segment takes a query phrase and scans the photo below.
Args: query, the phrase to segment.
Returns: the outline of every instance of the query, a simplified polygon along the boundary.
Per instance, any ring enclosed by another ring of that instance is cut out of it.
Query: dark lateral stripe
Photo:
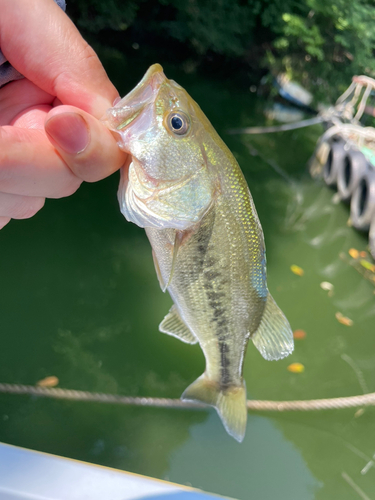
[[[230,384],[231,380],[229,369],[230,363],[229,359],[227,355],[229,352],[229,347],[227,343],[223,341],[219,342],[220,355],[221,369],[221,376],[220,385],[222,386],[226,386]]]

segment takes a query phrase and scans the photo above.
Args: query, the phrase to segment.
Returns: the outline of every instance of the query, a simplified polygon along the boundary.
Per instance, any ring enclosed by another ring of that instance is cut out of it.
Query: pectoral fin
[[[184,236],[184,234],[182,231],[176,230],[175,239],[173,249],[172,261],[170,273],[166,289],[171,283],[174,272],[177,260],[177,254]]]
[[[168,238],[172,238],[173,244],[167,241],[162,242],[165,246],[164,251],[167,244],[170,249],[167,254],[169,258],[166,258],[164,253],[164,263],[168,262],[164,269],[164,279],[163,277],[156,253],[154,249],[154,245],[160,248],[160,236],[161,231],[148,229],[147,233],[153,247],[152,254],[155,268],[161,289],[164,293],[171,283],[176,267],[178,252],[182,242],[185,237],[185,233],[183,231],[175,230],[169,230]],[[155,235],[159,236],[157,241]],[[165,229],[163,233],[167,234]]]
[[[159,284],[163,292],[165,292],[167,287],[163,279],[158,261],[154,250],[152,248],[152,253],[155,270],[158,278]]]
[[[186,343],[193,344],[197,343],[198,341],[194,335],[183,321],[180,316],[175,306],[173,305],[168,313],[160,324],[158,329],[162,332],[175,337]]]
[[[276,360],[281,359],[287,356],[293,351],[294,347],[293,334],[291,328],[287,319],[270,294],[268,294],[267,300],[262,319],[258,328],[255,333],[251,336],[254,344],[266,360]]]

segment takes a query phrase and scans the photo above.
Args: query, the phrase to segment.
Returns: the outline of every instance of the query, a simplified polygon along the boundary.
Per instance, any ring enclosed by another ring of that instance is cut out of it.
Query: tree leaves
[[[253,67],[269,66],[273,73],[284,72],[311,90],[320,98],[334,100],[348,85],[353,74],[375,75],[375,9],[369,0],[303,0],[299,3],[292,0],[218,0],[213,3],[208,0],[130,0],[126,2],[119,0],[74,0],[68,7],[68,13],[79,26],[92,33],[97,33],[103,30],[126,31],[130,29],[143,39],[178,41],[170,46],[171,52],[180,50],[183,43],[189,50],[188,58],[195,53],[198,61],[214,54],[243,63],[250,60]]]

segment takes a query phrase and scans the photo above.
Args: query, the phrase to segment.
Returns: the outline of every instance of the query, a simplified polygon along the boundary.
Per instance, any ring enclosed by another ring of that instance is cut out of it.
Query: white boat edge
[[[229,498],[208,493],[192,488],[128,472],[41,452],[3,443],[0,443],[0,500],[211,500]]]

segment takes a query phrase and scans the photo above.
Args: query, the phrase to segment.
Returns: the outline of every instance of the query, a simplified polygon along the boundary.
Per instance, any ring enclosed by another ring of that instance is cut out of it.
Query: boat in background
[[[275,82],[275,86],[277,89],[280,96],[289,102],[299,107],[304,108],[309,108],[313,100],[313,95],[298,83],[290,80],[288,76],[283,72],[276,77]]]

